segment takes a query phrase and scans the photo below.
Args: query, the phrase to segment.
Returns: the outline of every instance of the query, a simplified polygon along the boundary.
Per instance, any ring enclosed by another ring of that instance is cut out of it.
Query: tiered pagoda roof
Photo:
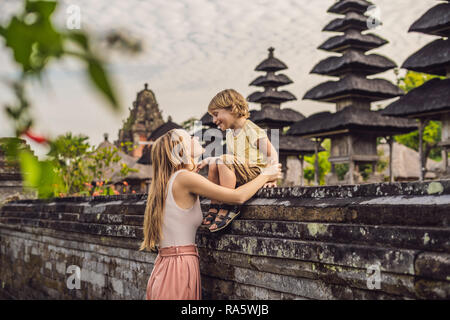
[[[450,41],[442,39],[438,39],[428,44],[418,51],[412,55],[403,63],[402,68],[414,71],[419,72],[437,75],[444,76],[448,73],[447,69],[450,63]]]
[[[429,81],[419,87],[412,90],[405,96],[394,102],[383,110],[383,115],[401,116],[405,116],[413,118],[420,118],[424,116],[431,117],[435,119],[439,119],[439,114],[450,113],[450,79],[441,80],[436,78]],[[433,41],[422,48],[408,58],[401,67],[411,70],[441,76],[448,76],[450,73],[450,41],[446,38],[442,38]],[[435,6],[429,10],[410,27],[409,32],[418,32],[445,37],[450,35],[450,3],[442,3]]]
[[[337,32],[343,32],[351,29],[361,31],[368,30],[367,21],[367,17],[360,13],[354,12],[347,12],[343,18],[337,18],[331,21],[329,24],[324,27],[322,31]]]
[[[329,8],[328,12],[346,15],[334,20],[325,27],[323,31],[344,32],[343,35],[335,36],[324,42],[318,49],[342,54],[343,55],[330,57],[318,63],[310,73],[339,77],[339,80],[322,83],[308,91],[303,98],[325,102],[338,103],[343,100],[354,99],[365,101],[367,106],[372,102],[396,97],[403,94],[399,88],[387,80],[379,79],[367,79],[366,76],[383,72],[395,68],[396,64],[391,60],[383,56],[375,54],[366,55],[365,52],[385,45],[387,41],[373,34],[361,34],[361,31],[368,30],[367,19],[363,14],[372,3],[368,1],[354,0],[340,0]]]
[[[314,143],[310,140],[283,135],[283,128],[292,124],[305,118],[301,113],[289,108],[281,108],[281,104],[288,101],[296,100],[296,97],[288,91],[278,91],[278,87],[294,83],[289,77],[283,74],[277,74],[274,72],[287,69],[286,64],[273,56],[274,48],[268,48],[269,53],[268,57],[255,68],[256,71],[265,71],[266,74],[257,78],[250,83],[251,86],[256,86],[265,88],[263,92],[259,91],[250,94],[247,99],[249,102],[253,102],[261,104],[261,110],[251,110],[250,120],[262,127],[266,129],[278,129],[280,133],[278,139],[279,152],[285,155],[298,155],[304,153],[310,153],[314,152]],[[270,132],[268,132],[270,138]]]
[[[369,6],[373,5],[374,4],[369,1],[361,0],[343,0],[345,1],[341,1],[337,2],[333,5],[327,10],[328,13],[345,14],[348,12],[354,12],[362,14],[366,11]]]
[[[250,94],[247,99],[250,102],[259,103],[263,105],[273,105],[278,106],[284,102],[296,100],[296,97],[288,91],[278,91],[278,87],[279,87],[293,83],[293,81],[283,74],[274,74],[278,71],[287,69],[286,64],[273,56],[274,48],[271,47],[267,50],[269,51],[268,58],[261,62],[255,69],[255,71],[262,71],[266,72],[266,75],[260,76],[251,82],[250,85],[264,88],[264,92],[258,91]]]
[[[291,126],[289,133],[293,135],[309,136],[313,137],[322,135],[327,136],[327,133],[335,132],[340,130],[345,131],[361,131],[366,132],[370,131],[383,132],[383,135],[395,135],[410,132],[417,129],[416,123],[408,119],[383,116],[379,111],[372,111],[352,106],[349,106],[335,113],[325,112],[316,113],[304,120],[298,122]]]
[[[383,114],[393,116],[398,116],[416,118],[422,115],[426,115],[437,120],[439,120],[441,112],[450,111],[450,79],[445,79],[443,80],[435,78],[428,81],[421,86],[413,89],[405,96],[391,104],[382,111]]]
[[[429,10],[421,17],[415,22],[410,26],[409,32],[419,32],[421,33],[439,36],[446,37],[450,36],[450,3],[442,3],[435,6]]]
[[[365,76],[380,73],[396,67],[396,64],[391,60],[380,55],[374,54],[367,55],[360,51],[356,50],[348,50],[341,56],[333,56],[319,62],[310,73],[333,76],[338,76],[346,74],[358,74]]]
[[[279,60],[279,59],[275,58],[273,54],[274,48],[270,47],[272,48],[268,48],[269,54],[268,58],[264,60],[259,64],[256,66],[255,71],[275,72],[277,71],[284,70],[288,68],[286,64]]]
[[[318,48],[325,51],[342,53],[351,48],[359,50],[365,52],[382,46],[388,43],[386,40],[374,34],[367,33],[362,35],[358,30],[350,29],[343,35],[336,36],[332,37],[327,40],[321,45]]]
[[[252,110],[250,120],[257,124],[266,124],[267,127],[278,127],[282,128],[290,125],[305,118],[305,116],[299,112],[289,108],[285,108],[281,109],[269,106],[263,108],[260,110]]]
[[[351,98],[359,98],[370,102],[383,100],[399,96],[404,93],[399,88],[388,81],[384,79],[369,79],[355,75],[347,75],[338,81],[330,81],[320,84],[307,92],[303,98],[325,102],[338,102],[341,100]]]
[[[410,27],[409,32],[419,32],[436,36],[440,36],[444,38],[433,41],[409,57],[401,67],[411,70],[447,77],[447,79],[442,80],[437,78],[430,80],[424,84],[408,92],[408,94],[391,104],[383,110],[383,115],[401,116],[405,116],[419,119],[419,149],[422,145],[423,137],[422,131],[425,125],[427,119],[431,119],[440,120],[442,124],[442,140],[437,144],[443,148],[444,154],[443,158],[444,164],[444,172],[449,172],[448,161],[448,151],[450,148],[450,78],[450,40],[447,39],[450,34],[450,4],[448,2],[438,4],[429,10]],[[425,167],[426,162],[423,152],[420,155],[420,168]],[[423,180],[425,176],[424,170],[421,170],[420,180]]]
[[[349,163],[349,183],[355,183],[354,168],[360,164],[372,164],[372,177],[376,176],[375,167],[378,157],[376,150],[376,137],[383,136],[389,136],[411,132],[417,128],[415,121],[410,119],[401,119],[383,116],[380,112],[369,110],[372,102],[393,98],[402,95],[403,91],[395,85],[385,79],[368,79],[367,76],[377,74],[395,68],[396,64],[392,60],[377,54],[365,54],[366,51],[383,46],[387,41],[373,34],[360,33],[369,29],[368,18],[363,15],[372,4],[368,1],[358,0],[341,0],[336,2],[329,8],[327,12],[345,15],[328,23],[323,31],[340,32],[344,34],[330,38],[320,45],[319,49],[341,54],[340,56],[333,56],[323,60],[313,67],[311,73],[329,76],[338,77],[340,80],[324,82],[307,91],[303,98],[336,104],[336,113],[322,112],[315,114],[292,125],[286,134],[309,138],[316,138],[317,144],[324,138],[331,138],[331,147],[329,160],[332,164],[341,163]],[[332,165],[331,181],[338,180],[336,173]],[[316,183],[318,183],[318,176],[316,172]]]

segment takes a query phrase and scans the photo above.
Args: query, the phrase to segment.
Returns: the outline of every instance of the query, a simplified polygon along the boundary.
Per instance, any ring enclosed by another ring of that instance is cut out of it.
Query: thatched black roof
[[[294,155],[315,153],[315,143],[311,140],[294,136],[286,135],[279,135],[279,153],[285,154],[290,155],[288,154]],[[319,152],[324,151],[323,147],[319,147]]]
[[[355,49],[364,51],[368,51],[385,45],[388,41],[374,34],[362,34],[356,30],[351,29],[346,31],[344,35],[332,37],[327,40],[320,46],[318,48],[322,50],[334,52],[343,52],[349,49]]]
[[[399,116],[417,118],[428,113],[450,112],[450,79],[445,79],[443,80],[435,78],[428,81],[422,85],[412,90],[402,97],[385,108],[382,112],[384,115],[395,116]],[[439,119],[440,117],[439,113],[432,118]]]
[[[384,116],[378,111],[372,111],[352,106],[349,106],[335,113],[325,112],[316,113],[307,118],[292,125],[287,134],[291,135],[306,136],[323,135],[330,131],[330,137],[334,131],[347,129],[351,131],[362,131],[367,132],[369,131],[378,136],[383,136],[387,135],[408,133],[417,129],[417,125],[414,120],[408,119]]]
[[[368,10],[367,9],[372,3],[368,1],[362,0],[342,0],[337,2],[330,7],[327,12],[331,13],[344,14],[351,11],[354,12],[363,13]]]
[[[305,116],[299,112],[289,108],[284,108],[282,109],[268,106],[263,108],[260,110],[254,110],[251,115],[250,120],[257,124],[264,124],[276,126],[279,128],[282,128],[290,125],[305,118]]]
[[[260,103],[262,104],[266,103],[270,104],[278,104],[289,101],[297,100],[297,98],[291,93],[287,91],[286,91],[265,90],[267,91],[261,92],[255,92],[251,94],[246,98],[250,102]]]
[[[147,140],[150,141],[154,141],[169,131],[173,129],[180,129],[183,127],[179,125],[178,124],[171,121],[168,121],[157,128],[152,132],[150,136],[148,136]]]
[[[151,157],[151,145],[145,145],[142,151],[142,155],[141,156],[137,161],[137,163],[146,165],[150,165],[152,164]]]
[[[450,3],[443,3],[435,6],[429,10],[410,26],[409,32],[419,32],[427,34],[436,35],[446,37],[450,36]]]
[[[204,128],[200,129],[193,133],[194,136],[199,137],[199,141],[202,145],[204,147],[215,141],[215,137],[219,135],[217,133],[219,132],[222,140],[225,144],[226,132],[221,130],[216,127],[212,127],[210,128]],[[210,131],[208,131],[212,129],[218,130],[214,132]]]
[[[343,55],[338,57],[334,56],[323,60],[316,65],[310,73],[333,76],[338,76],[351,73],[363,75],[365,76],[380,73],[396,67],[395,62],[383,56],[375,54],[366,55],[362,52],[353,50],[348,50]]]
[[[368,30],[367,21],[367,17],[361,14],[354,12],[348,12],[344,18],[338,18],[333,20],[328,24],[324,27],[322,31],[343,32],[349,29],[355,29],[361,31]]]
[[[308,99],[326,102],[336,102],[342,99],[352,97],[357,97],[365,99],[369,101],[378,101],[396,97],[405,94],[402,90],[388,81],[383,79],[368,79],[355,75],[348,75],[337,81],[329,81],[318,85],[310,90],[304,95],[303,99]]]
[[[437,39],[422,48],[412,55],[403,63],[402,68],[419,72],[438,75],[442,76],[446,76],[447,71],[446,70],[450,64],[450,40]]]
[[[211,127],[215,127],[217,126],[213,123],[213,119],[211,115],[207,112],[200,118],[200,120],[202,123],[202,125]]]
[[[269,53],[269,54],[268,58],[261,62],[255,69],[255,71],[266,71],[268,72],[273,71],[277,71],[287,69],[287,66],[281,61],[273,56],[274,47],[273,49],[272,47],[268,49]]]
[[[293,82],[290,78],[283,74],[280,74],[276,75],[273,73],[268,73],[268,74],[264,76],[260,76],[254,80],[248,85],[252,86],[269,87],[275,88],[293,83]]]

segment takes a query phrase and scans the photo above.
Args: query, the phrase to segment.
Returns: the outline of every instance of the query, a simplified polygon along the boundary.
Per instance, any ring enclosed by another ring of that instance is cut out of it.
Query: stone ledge
[[[450,180],[437,180],[439,181],[419,182],[391,183],[384,183],[353,185],[320,186],[308,187],[293,187],[267,188],[259,190],[253,198],[278,199],[294,198],[311,199],[338,198],[348,199],[349,198],[369,198],[397,196],[418,196],[441,195],[450,195]],[[147,198],[147,194],[134,194],[132,195],[120,195],[106,196],[84,197],[74,197],[54,198],[46,200],[34,199],[27,199],[15,201],[15,203],[32,204],[40,203],[55,204],[63,202],[70,203],[82,203],[94,206],[101,203],[117,201],[124,205],[128,202],[145,205]]]

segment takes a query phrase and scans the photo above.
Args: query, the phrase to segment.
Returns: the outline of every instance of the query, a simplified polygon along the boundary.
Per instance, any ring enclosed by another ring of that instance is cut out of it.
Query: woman
[[[199,198],[201,196],[223,202],[235,204],[242,204],[250,198],[267,182],[278,179],[281,175],[280,164],[269,166],[256,178],[250,182],[235,189],[226,188],[212,182],[197,173],[197,160],[204,151],[197,139],[193,138],[184,130],[174,129],[157,139],[152,146],[153,177],[148,196],[144,220],[144,239],[139,250],[154,250],[157,246],[159,250],[153,270],[148,282],[146,296],[147,300],[162,299],[167,300],[177,299],[188,300],[201,299],[201,288],[198,251],[195,242],[195,234],[203,219]]]

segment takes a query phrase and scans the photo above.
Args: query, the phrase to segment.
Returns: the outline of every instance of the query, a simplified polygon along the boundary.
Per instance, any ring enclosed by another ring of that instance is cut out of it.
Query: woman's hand
[[[197,165],[197,169],[196,172],[198,172],[203,168],[208,165],[208,167],[210,163],[215,161],[218,157],[209,157],[204,159],[200,162],[201,163]]]
[[[267,176],[266,177],[268,182],[264,186],[268,185],[270,182],[272,186],[272,183],[278,179],[282,178],[281,168],[281,164],[275,161],[271,161],[271,163],[266,167],[261,169],[261,175]]]
[[[277,183],[275,181],[271,181],[266,183],[263,185],[263,188],[268,188],[277,187]]]

